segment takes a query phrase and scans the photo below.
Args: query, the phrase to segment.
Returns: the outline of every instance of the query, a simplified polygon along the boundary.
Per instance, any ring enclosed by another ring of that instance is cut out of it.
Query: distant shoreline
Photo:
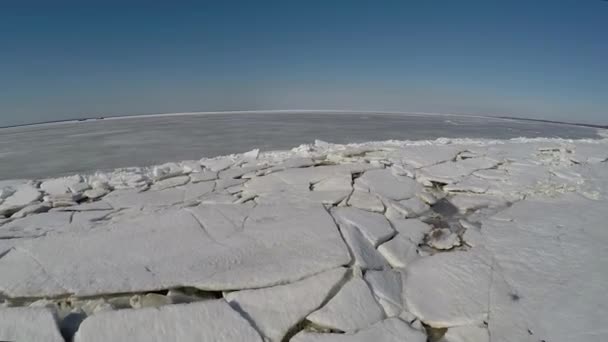
[[[583,123],[568,122],[551,120],[544,119],[540,119],[526,118],[516,117],[501,116],[496,118],[511,119],[525,121],[542,122],[547,123],[560,124],[571,125],[587,127],[593,128],[608,129],[608,125],[587,124]]]
[[[589,124],[542,119],[526,118],[510,116],[490,116],[467,114],[415,112],[377,111],[360,111],[338,110],[245,110],[241,111],[217,111],[195,112],[162,113],[146,114],[95,116],[84,118],[55,120],[32,123],[3,126],[0,126],[0,129],[4,129],[35,126],[85,122],[92,122],[106,120],[114,120],[144,118],[162,117],[171,116],[225,115],[238,114],[306,114],[325,113],[332,114],[387,114],[417,116],[425,115],[434,116],[445,116],[468,117],[509,120],[514,120],[540,122],[555,124],[568,125],[604,129],[608,129],[608,125]]]

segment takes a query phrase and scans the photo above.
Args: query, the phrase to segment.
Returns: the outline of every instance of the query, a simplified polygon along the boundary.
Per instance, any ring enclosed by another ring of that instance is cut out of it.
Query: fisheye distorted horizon
[[[320,109],[458,113],[481,115],[503,115],[583,123],[608,124],[608,46],[608,2],[598,0],[530,1],[328,1],[268,1],[201,2],[197,4],[157,4],[149,2],[106,2],[102,5],[86,5],[75,2],[33,2],[0,5],[0,126],[86,117],[175,112],[278,109]]]

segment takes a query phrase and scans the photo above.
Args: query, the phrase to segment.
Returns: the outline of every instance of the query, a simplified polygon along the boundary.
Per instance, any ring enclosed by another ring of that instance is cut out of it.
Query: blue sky
[[[194,111],[263,109],[337,109],[415,111],[505,115],[608,124],[608,2],[600,0],[366,1],[260,1],[143,2],[133,1],[105,1],[93,6],[74,1],[43,1],[3,2],[0,6],[0,126],[89,116]]]

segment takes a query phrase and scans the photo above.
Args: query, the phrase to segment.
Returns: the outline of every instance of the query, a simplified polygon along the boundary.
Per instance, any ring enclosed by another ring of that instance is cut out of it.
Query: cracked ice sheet
[[[403,200],[411,198],[417,194],[422,192],[422,186],[413,179],[405,176],[396,176],[388,169],[383,169],[379,170],[371,170],[366,172],[360,177],[356,179],[355,184],[358,188],[365,189],[369,189],[369,191],[377,194],[385,198],[393,200]]]
[[[300,281],[289,284],[260,289],[238,291],[229,293],[225,298],[235,310],[242,312],[244,316],[253,322],[253,326],[265,337],[272,341],[280,342],[288,331],[312,312],[318,309],[327,298],[334,291],[346,274],[346,268],[339,268],[315,275]]]
[[[388,317],[394,317],[400,314],[403,309],[402,290],[402,273],[394,270],[385,270],[381,271],[366,271],[364,278],[372,290],[376,298],[383,308]]]
[[[30,341],[35,342],[39,341],[50,342],[65,342],[59,331],[56,320],[53,313],[50,309],[42,308],[2,308],[0,311],[0,341]]]
[[[336,208],[332,213],[336,221],[343,225],[348,225],[359,229],[365,238],[375,247],[391,238],[395,233],[389,222],[384,215],[355,208]]]
[[[36,188],[29,184],[20,184],[12,188],[15,192],[6,198],[0,204],[0,216],[9,215],[20,210],[28,205],[38,201],[42,196],[41,192]]]
[[[136,189],[114,191],[104,197],[104,200],[110,204],[114,209],[131,208],[156,207],[171,206],[183,202],[184,198],[184,188],[171,188],[166,190],[158,191],[150,190],[142,192]]]
[[[20,268],[17,276],[0,278],[0,289],[21,282],[22,286],[12,286],[7,296],[14,297],[51,295],[42,283],[27,283],[30,278],[37,279],[43,273],[54,279],[60,279],[66,295],[89,296],[110,293],[150,291],[174,287],[191,286],[206,290],[230,290],[263,287],[291,282],[350,262],[349,253],[331,217],[322,206],[299,208],[284,206],[260,206],[251,209],[243,230],[220,241],[214,241],[207,232],[222,229],[224,223],[219,222],[217,227],[201,227],[192,214],[182,209],[171,209],[116,222],[84,232],[45,237],[18,243],[15,252],[20,254],[25,264],[7,265],[5,258],[0,259],[0,268]],[[25,263],[33,259],[37,262],[32,265]]]
[[[486,327],[474,326],[463,326],[461,327],[455,327],[449,328],[445,335],[439,342],[490,342],[490,337],[488,331]]]
[[[438,146],[429,145],[425,146],[407,146],[395,152],[391,153],[391,157],[403,160],[407,164],[417,168],[427,167],[432,165],[451,160],[460,152],[466,150],[466,147],[450,146]]]
[[[557,198],[528,200],[516,204],[497,215],[501,220],[490,218],[482,221],[481,239],[478,243],[488,250],[494,258],[496,271],[490,306],[489,329],[493,341],[535,341],[544,340],[554,342],[584,340],[603,341],[608,339],[608,334],[604,322],[608,312],[608,298],[604,295],[608,280],[606,273],[608,266],[608,250],[605,246],[608,239],[606,227],[608,202],[604,200],[596,201],[589,200],[575,194],[567,194]]]
[[[204,341],[225,342],[239,341],[246,342],[261,342],[262,340],[257,332],[250,326],[248,322],[235,311],[223,300],[214,300],[188,304],[170,305],[157,308],[132,309],[103,312],[92,316],[84,320],[75,335],[74,342],[123,342],[163,342],[167,341],[196,342]]]
[[[397,318],[389,318],[352,334],[330,334],[310,332],[303,331],[299,333],[290,340],[294,342],[384,342],[424,342],[428,339],[425,334],[410,327],[408,324]]]
[[[403,286],[403,293],[407,309],[422,321],[436,328],[476,324],[480,324],[488,318],[488,300],[492,276],[491,257],[484,251],[480,249],[474,249],[467,252],[438,253],[432,256],[420,258],[408,265]]]
[[[376,300],[367,284],[362,278],[354,277],[346,283],[334,297],[324,306],[318,310],[308,315],[307,319],[317,325],[323,327],[334,329],[345,332],[352,332],[369,327],[371,325],[385,318],[384,312]]]
[[[371,269],[382,269],[388,266],[387,262],[383,257],[363,235],[360,230],[349,225],[340,225],[340,230],[345,241],[349,248],[353,257],[353,264],[358,267],[364,270]]]
[[[336,204],[346,198],[352,191],[350,184],[351,174],[364,171],[373,167],[368,164],[345,164],[332,166],[322,166],[311,168],[288,169],[283,171],[260,177],[255,177],[245,184],[244,192],[249,195],[256,195],[258,203],[265,203],[269,204],[284,203],[299,205],[303,202],[310,203],[317,203]],[[314,191],[310,191],[312,186]]]
[[[76,224],[71,224],[72,213],[68,212],[58,212],[53,212],[31,215],[21,219],[14,220],[4,225],[0,226],[0,239],[36,238],[48,234],[59,234],[84,228],[80,225]]]
[[[472,159],[458,160],[460,161],[442,163],[420,169],[417,173],[417,179],[426,185],[430,185],[434,182],[449,184],[452,184],[476,171],[493,168],[499,164],[497,160],[485,158],[470,158]]]

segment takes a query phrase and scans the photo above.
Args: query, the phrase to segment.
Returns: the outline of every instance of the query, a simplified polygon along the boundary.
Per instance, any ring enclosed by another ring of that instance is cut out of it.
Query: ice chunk
[[[195,173],[190,175],[191,182],[194,183],[205,182],[215,180],[218,178],[218,173],[213,171],[205,170],[201,171],[203,172]]]
[[[400,272],[392,270],[375,271],[371,270],[366,272],[364,278],[369,285],[388,317],[394,317],[400,314],[403,309],[402,292],[402,276]]]
[[[369,269],[381,269],[387,267],[388,265],[386,261],[382,256],[374,247],[363,235],[360,230],[349,225],[341,225],[340,228],[344,239],[348,245],[354,259],[354,265],[364,270]]]
[[[388,262],[393,268],[403,268],[409,265],[413,261],[418,258],[417,245],[404,236],[398,234],[393,239],[379,246],[378,251]]]
[[[254,173],[267,167],[264,165],[252,165],[254,166],[237,167],[233,167],[219,172],[219,178],[225,179],[240,178],[245,174]]]
[[[402,176],[396,176],[388,169],[366,171],[360,178],[355,181],[355,184],[360,184],[361,187],[369,189],[371,193],[376,193],[383,197],[394,200],[401,200],[408,199],[415,196],[418,193],[422,191],[422,187],[416,181],[411,178]]]
[[[363,279],[356,277],[346,283],[342,288],[325,306],[309,315],[307,319],[317,325],[324,327],[346,332],[351,332],[366,328],[384,318],[384,314],[382,309],[374,298],[370,289]]]
[[[17,248],[13,248],[0,258],[0,274],[2,274],[0,289],[0,293],[8,297],[39,297],[41,293],[48,297],[52,297],[65,294],[67,290],[61,286],[58,281],[48,274],[36,259],[25,250]],[[0,318],[2,311],[0,310]],[[2,322],[0,319],[0,327]]]
[[[95,201],[97,202],[83,203],[70,207],[69,207],[57,209],[54,210],[63,211],[102,211],[113,210],[113,207],[108,203],[104,201]]]
[[[233,308],[242,313],[252,321],[254,325],[262,335],[272,341],[280,342],[288,331],[312,312],[318,309],[327,298],[336,288],[345,275],[346,269],[340,268],[318,274],[294,283],[267,288],[234,292],[227,294],[225,298]]]
[[[389,215],[388,213],[389,209],[397,216],[400,218],[411,218],[419,216],[430,209],[430,206],[417,197],[414,197],[409,199],[400,201],[385,200],[387,208],[387,216]]]
[[[443,162],[455,159],[455,158],[459,152],[463,151],[463,147],[449,146],[424,145],[422,146],[407,146],[402,149],[395,152],[396,156],[401,159],[407,164],[416,168],[420,168],[429,166]]]
[[[189,182],[191,177],[187,176],[175,176],[177,177],[168,178],[158,181],[151,186],[151,190],[155,190],[159,191],[183,185]]]
[[[202,225],[186,209],[173,209],[129,217],[89,231],[51,236],[20,242],[19,250],[37,261],[34,265],[17,263],[10,266],[18,269],[23,278],[51,277],[60,280],[65,289],[64,294],[74,294],[78,296],[90,296],[102,294],[153,291],[167,288],[190,286],[208,290],[228,290],[263,287],[291,282],[350,262],[348,251],[331,217],[321,206],[298,208],[287,206],[259,206],[253,208],[246,206],[250,211],[242,229],[221,241],[215,241],[209,233],[222,228]],[[50,295],[42,283],[27,289],[35,296],[45,296]],[[0,280],[0,290],[17,281],[11,276],[2,276]],[[6,257],[0,259],[0,269],[6,269]],[[24,288],[16,287],[17,294]],[[3,275],[11,273],[6,270]],[[12,292],[6,295],[14,296]],[[38,217],[46,214],[31,216]]]
[[[451,162],[443,163],[420,169],[417,174],[417,179],[426,185],[432,185],[433,182],[448,184],[452,184],[478,170],[489,169],[498,165],[498,161],[491,159],[481,157],[483,158],[474,158]]]
[[[488,331],[486,327],[474,326],[460,326],[458,327],[453,327],[448,329],[441,342],[490,342],[490,337]]]
[[[30,205],[11,215],[11,218],[15,219],[19,218],[23,218],[32,214],[43,213],[48,211],[52,208],[51,207],[48,203],[36,203],[38,204],[34,204]]]
[[[104,188],[98,187],[99,188],[94,188],[83,192],[83,196],[85,197],[93,200],[98,199],[106,195],[111,191],[109,190]]]
[[[25,238],[33,238],[43,236],[50,233],[55,233],[64,232],[70,230],[70,221],[71,213],[65,212],[49,212],[35,215],[31,215],[21,219],[15,220],[0,227],[0,239]]]
[[[427,324],[437,328],[476,324],[481,324],[488,316],[488,300],[492,275],[491,259],[488,255],[475,250],[465,252],[438,253],[432,256],[420,258],[408,265],[404,284],[404,297],[409,311]]]
[[[129,302],[132,308],[139,309],[149,307],[159,307],[165,305],[171,304],[171,299],[167,296],[161,294],[153,293],[149,293],[144,295],[135,295],[130,298]]]
[[[476,177],[472,177],[470,176],[454,184],[449,184],[444,187],[443,190],[449,192],[462,192],[479,193],[483,193],[487,192],[490,187],[490,183],[486,180],[481,179]]]
[[[215,191],[219,191],[232,187],[243,184],[247,182],[247,179],[237,179],[229,178],[223,179],[219,178],[215,183]]]
[[[74,187],[82,182],[82,177],[79,175],[75,175],[73,176],[53,179],[45,180],[40,184],[40,188],[45,192],[50,195],[60,195],[68,193],[71,193],[70,187]]]
[[[217,172],[225,170],[229,168],[233,165],[235,161],[230,157],[218,157],[220,158],[208,159],[202,159],[200,163],[207,169],[208,169],[213,172]]]
[[[332,334],[309,332],[305,331],[301,332],[292,338],[291,341],[296,342],[368,342],[372,341],[377,342],[424,342],[428,339],[425,334],[410,327],[408,324],[397,318],[390,318],[374,324],[370,327],[351,334]]]
[[[149,191],[141,192],[137,190],[125,190],[115,191],[104,197],[104,200],[108,202],[115,209],[129,208],[158,207],[169,206],[183,202],[184,198],[184,189],[171,188],[163,191]]]
[[[38,189],[28,184],[23,184],[14,188],[14,193],[10,196],[4,199],[4,200],[0,205],[0,216],[9,216],[27,206],[39,200],[42,196]]]
[[[368,192],[361,191],[355,190],[352,194],[348,200],[348,205],[358,208],[374,212],[378,212],[380,213],[384,212],[384,206],[381,200]]]
[[[56,319],[52,310],[45,308],[2,308],[0,311],[0,340],[3,341],[59,342],[65,342],[59,331],[57,324]]]
[[[203,182],[201,183],[194,183],[196,184],[191,183],[178,188],[179,189],[184,191],[184,202],[186,202],[199,199],[203,196],[210,194],[214,190],[215,186],[214,182]]]
[[[499,214],[510,221],[491,218],[484,220],[480,232],[483,237],[482,245],[494,256],[496,273],[494,279],[491,296],[489,330],[493,341],[509,341],[515,336],[521,341],[525,338],[550,341],[566,341],[575,339],[579,336],[593,336],[593,340],[606,340],[608,334],[594,317],[605,317],[608,313],[608,299],[604,295],[606,282],[603,271],[608,268],[608,251],[605,244],[608,238],[608,232],[605,228],[607,202],[602,200],[589,200],[575,194],[568,194],[555,198],[546,198],[521,201]],[[526,336],[528,328],[533,334]]]
[[[130,309],[115,311],[103,312],[92,316],[83,321],[74,338],[74,342],[105,342],[109,341],[118,342],[159,342],[172,341],[189,342],[212,341],[216,342],[249,341],[262,342],[259,334],[236,312],[223,300],[207,301],[188,304],[171,305],[158,308],[147,308],[136,310]]]
[[[395,233],[388,220],[381,214],[371,212],[355,208],[336,208],[332,213],[334,217],[340,224],[354,227],[360,230],[367,240],[375,247],[391,238]]]
[[[441,228],[439,229],[434,229],[430,232],[427,243],[430,246],[436,249],[443,250],[447,250],[460,245],[460,239],[457,234],[454,233],[447,228]]]
[[[449,198],[449,202],[453,204],[461,213],[465,213],[483,208],[500,208],[505,206],[509,203],[505,199],[498,197],[490,195],[461,194],[460,194]]]
[[[220,242],[242,231],[245,227],[245,221],[251,212],[250,208],[244,205],[228,204],[203,204],[198,206],[186,209],[194,216],[207,234],[215,241]]]
[[[171,162],[160,165],[156,166],[152,169],[152,175],[155,181],[159,181],[170,178],[180,176],[184,174],[184,168],[176,163]]]

